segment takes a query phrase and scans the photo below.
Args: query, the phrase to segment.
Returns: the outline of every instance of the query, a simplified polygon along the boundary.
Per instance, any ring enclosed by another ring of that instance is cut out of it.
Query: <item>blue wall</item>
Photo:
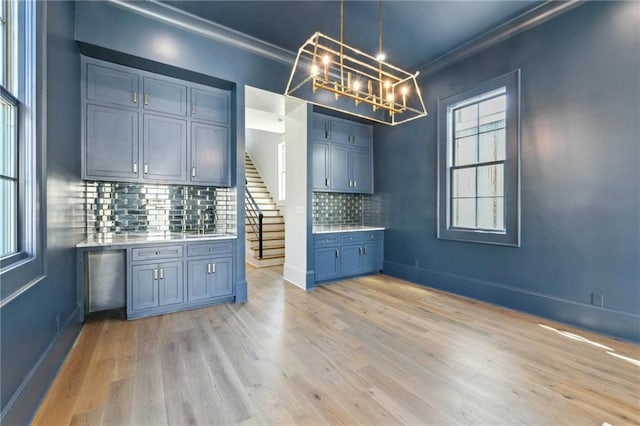
[[[72,2],[50,2],[47,6],[47,78],[46,96],[47,116],[43,119],[46,123],[46,175],[47,197],[46,207],[47,229],[46,278],[9,303],[0,310],[1,327],[0,366],[2,377],[0,389],[3,424],[24,424],[31,416],[62,362],[80,327],[77,316],[75,245],[82,235],[82,196],[80,184],[80,156],[79,152],[80,118],[79,55],[73,38],[74,6]],[[10,408],[7,404],[19,389],[20,393]],[[56,321],[62,328],[58,332]]]
[[[375,189],[384,206],[385,236],[385,273],[434,287],[636,341],[640,340],[640,60],[640,6],[632,2],[590,2],[423,79],[423,92],[430,116],[396,128],[375,127]],[[437,187],[436,138],[437,100],[518,68],[522,69],[522,210],[522,246],[518,248],[438,240],[436,236]],[[590,305],[591,292],[604,293],[604,308]]]

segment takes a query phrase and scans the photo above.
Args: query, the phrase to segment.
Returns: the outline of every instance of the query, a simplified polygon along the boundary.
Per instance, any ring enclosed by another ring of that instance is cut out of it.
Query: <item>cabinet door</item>
[[[229,96],[227,92],[214,90],[209,90],[198,88],[191,88],[191,117],[195,119],[211,121],[227,126],[229,119]]]
[[[331,144],[330,147],[330,163],[329,184],[331,189],[334,190],[344,192],[351,192],[352,190],[350,186],[350,148],[351,147]]]
[[[359,245],[345,245],[341,246],[340,255],[340,271],[342,276],[347,276],[361,274],[363,270],[362,257],[362,246],[358,244]]]
[[[144,114],[143,147],[143,178],[171,182],[186,182],[186,160],[187,150],[186,121],[148,114]]]
[[[359,149],[352,149],[350,158],[351,162],[351,174],[352,186],[351,190],[355,192],[369,193],[373,193],[372,171],[373,167],[372,156],[371,150]]]
[[[130,302],[134,311],[144,309],[152,308],[158,306],[158,285],[159,273],[157,263],[150,265],[140,265],[132,267],[132,276],[131,283],[132,287],[131,300]]]
[[[210,294],[214,297],[230,295],[232,294],[232,269],[233,261],[231,257],[226,258],[216,258],[211,261],[212,266],[211,267]]]
[[[330,129],[329,128],[331,141],[335,143],[346,144],[350,143],[350,126],[349,122],[341,120],[335,119],[331,119],[329,123]]]
[[[230,176],[229,141],[227,127],[222,127],[193,122],[191,123],[191,159],[190,182],[206,184],[213,186],[230,186]]]
[[[86,96],[88,100],[104,103],[110,103],[130,107],[138,107],[139,101],[139,79],[137,74],[132,73],[121,70],[93,64],[87,64]]]
[[[138,162],[139,148],[138,137],[138,113],[134,111],[93,105],[89,104],[86,108],[85,151],[85,175],[89,178],[139,178]]]
[[[312,117],[312,125],[311,138],[315,140],[329,140],[328,118],[322,114],[314,113]]]
[[[312,189],[321,191],[330,189],[329,174],[328,165],[329,167],[329,157],[330,155],[329,144],[325,142],[311,142],[312,160]]]
[[[315,248],[315,281],[322,281],[338,277],[340,274],[340,262],[338,246],[334,246],[330,247]]]
[[[363,273],[378,272],[382,270],[383,266],[383,245],[380,241],[375,243],[365,243],[363,247],[364,252],[363,257]]]
[[[202,260],[189,260],[187,263],[187,301],[195,301],[207,299],[211,297],[210,290],[211,285],[208,283],[212,280],[211,273],[211,260],[207,259]]]
[[[174,82],[148,77],[143,77],[143,106],[145,110],[177,115],[182,116],[186,116],[187,106],[187,89],[185,85],[179,84]]]
[[[351,143],[353,146],[370,149],[372,146],[373,137],[372,132],[372,127],[367,125],[363,125],[353,124],[350,128]]]
[[[180,261],[165,263],[159,265],[159,277],[158,281],[159,285],[159,305],[162,306],[172,304],[181,303],[184,301],[183,292],[183,263]]]

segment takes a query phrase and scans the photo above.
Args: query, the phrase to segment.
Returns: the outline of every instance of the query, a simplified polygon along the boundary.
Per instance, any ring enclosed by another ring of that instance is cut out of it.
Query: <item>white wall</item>
[[[285,203],[280,203],[277,199],[278,195],[277,191],[278,187],[277,159],[277,145],[285,139],[285,135],[253,129],[246,129],[246,149],[263,179],[269,191],[275,202],[282,206]]]
[[[285,252],[284,279],[301,288],[306,289],[307,253],[307,135],[307,108],[305,103],[288,98],[286,104],[285,126],[286,130],[286,164],[287,174],[286,185],[287,203],[284,209],[286,218],[285,229]]]

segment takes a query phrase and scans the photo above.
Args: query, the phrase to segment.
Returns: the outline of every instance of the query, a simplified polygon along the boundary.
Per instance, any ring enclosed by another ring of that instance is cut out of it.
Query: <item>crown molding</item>
[[[292,65],[295,59],[295,53],[243,33],[183,11],[172,6],[153,0],[137,1],[115,0],[102,0],[108,3],[126,10],[146,17],[211,39],[288,65]]]
[[[455,63],[467,58],[493,46],[518,34],[532,28],[580,5],[584,4],[584,0],[576,0],[562,1],[548,0],[540,5],[525,12],[518,16],[475,38],[468,41],[440,56],[434,59],[429,61],[417,68],[420,73],[420,77],[431,75]]]

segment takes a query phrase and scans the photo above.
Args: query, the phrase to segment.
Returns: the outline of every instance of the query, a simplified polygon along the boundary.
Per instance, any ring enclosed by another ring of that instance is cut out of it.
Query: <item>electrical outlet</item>
[[[416,259],[414,261],[414,266],[417,270],[419,267],[419,261],[420,260]]]
[[[592,291],[591,296],[591,304],[597,306],[604,306],[604,295],[600,293],[593,293]]]
[[[60,331],[61,329],[61,321],[60,314],[57,314],[55,318],[56,326],[56,331]]]

